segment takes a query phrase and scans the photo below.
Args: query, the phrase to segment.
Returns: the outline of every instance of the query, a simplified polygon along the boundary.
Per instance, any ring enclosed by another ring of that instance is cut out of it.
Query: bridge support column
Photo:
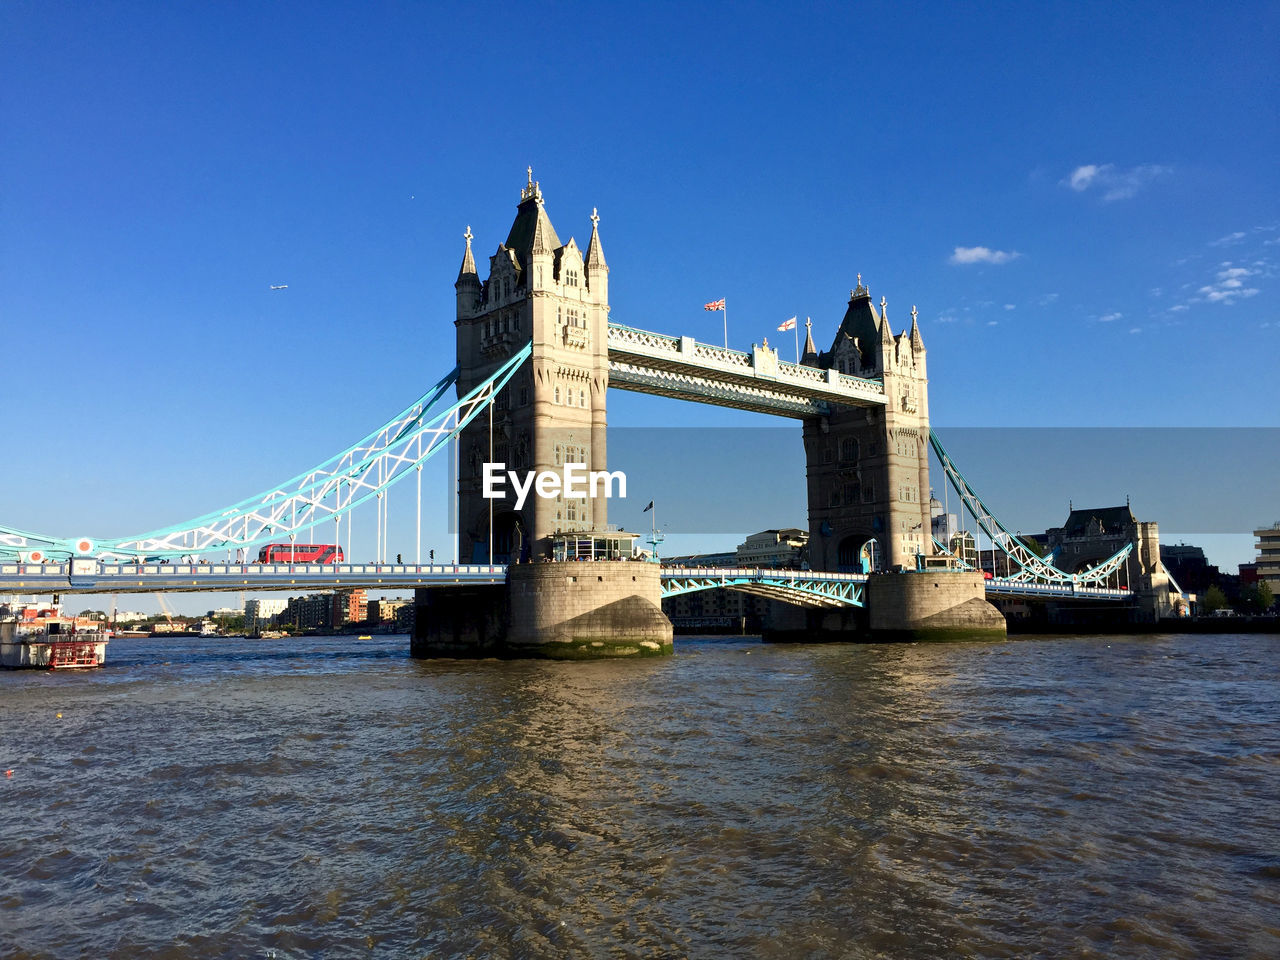
[[[870,631],[874,641],[957,641],[1005,639],[1006,622],[1002,614],[985,599],[985,587],[982,575],[975,571],[933,570],[876,576],[868,579],[866,595],[870,616]]]
[[[411,654],[420,657],[493,657],[567,659],[595,659],[670,655],[673,650],[673,627],[661,609],[660,567],[656,564],[633,561],[573,562],[510,565],[506,586],[422,589],[416,592],[417,612]]]
[[[866,609],[818,610],[775,604],[762,638],[767,642],[931,642],[1005,639],[1007,622],[1001,612],[985,599],[985,586],[980,572],[936,570],[930,571],[875,575],[866,582]]]
[[[506,646],[513,655],[567,659],[587,659],[667,655],[673,652],[673,627],[661,609],[660,566],[638,561],[586,561],[578,562],[515,565],[509,568],[510,627]]]

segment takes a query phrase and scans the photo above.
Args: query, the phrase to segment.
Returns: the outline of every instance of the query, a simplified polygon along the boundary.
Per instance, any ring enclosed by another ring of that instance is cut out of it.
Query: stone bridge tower
[[[802,364],[869,379],[883,379],[887,404],[881,408],[833,407],[829,416],[804,422],[810,527],[809,560],[815,570],[852,572],[917,568],[918,557],[933,555],[929,501],[929,426],[926,355],[914,307],[910,330],[894,336],[883,297],[878,312],[860,276],[830,350],[818,353],[809,330]]]
[[[501,392],[494,405],[492,436],[487,412],[476,418],[462,433],[458,449],[459,510],[459,559],[463,562],[538,559],[548,554],[552,533],[605,528],[607,499],[540,499],[532,490],[520,510],[508,484],[506,500],[489,501],[482,496],[482,467],[485,462],[505,463],[508,470],[560,471],[563,463],[585,463],[590,471],[606,469],[606,398],[608,383],[608,272],[598,233],[598,217],[593,210],[591,234],[585,256],[574,239],[562,245],[546,211],[543,195],[530,170],[508,237],[490,258],[488,278],[480,280],[471,248],[471,228],[465,234],[466,248],[457,281],[456,333],[459,398],[485,380],[515,352],[532,339],[533,356]],[[489,557],[491,503],[493,522],[493,558]]]

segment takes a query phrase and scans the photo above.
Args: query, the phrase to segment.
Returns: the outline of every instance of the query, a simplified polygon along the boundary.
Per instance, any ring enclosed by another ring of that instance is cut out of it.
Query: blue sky
[[[700,309],[708,299],[727,298],[731,345],[746,348],[793,314],[813,316],[819,344],[829,342],[859,271],[898,327],[917,304],[928,353],[935,426],[1280,427],[1275,388],[1280,211],[1277,201],[1277,7],[1273,4],[734,4],[78,4],[9,2],[0,7],[0,329],[8,374],[2,437],[13,456],[2,487],[3,523],[63,535],[123,535],[178,521],[271,485],[338,450],[409,403],[453,364],[453,284],[468,223],[484,256],[506,236],[527,164],[534,167],[560,238],[585,241],[598,206],[616,321],[717,342],[721,318]],[[612,391],[609,422],[621,426],[760,426],[750,415]],[[1023,456],[965,466],[982,493],[1056,469]],[[794,493],[761,491],[763,525],[804,522],[800,464]],[[433,475],[423,542],[444,548],[444,470]],[[1024,507],[1009,522],[1029,530],[1062,521],[1057,494],[1041,515]],[[1216,558],[1230,565],[1250,557],[1246,534]],[[1280,496],[1258,504],[1258,525],[1280,519]],[[413,551],[407,490],[396,538]],[[1144,520],[1143,497],[1117,476],[1114,503],[1130,492]],[[636,528],[645,519],[628,505],[614,516]]]

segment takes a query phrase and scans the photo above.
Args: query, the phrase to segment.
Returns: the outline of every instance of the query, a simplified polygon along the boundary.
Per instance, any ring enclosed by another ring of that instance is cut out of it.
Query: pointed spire
[[[813,366],[817,365],[819,357],[812,335],[812,323],[810,318],[806,316],[806,339],[801,360],[801,365]]]
[[[891,344],[894,340],[890,323],[887,316],[887,299],[882,295],[880,307],[880,342],[883,344]]]
[[[471,242],[474,237],[471,231],[470,225],[468,224],[464,237],[466,244],[463,260],[459,271],[458,280],[460,281],[469,276],[475,276],[478,280],[478,273],[472,250]]]
[[[864,296],[869,298],[869,287],[863,285],[861,273],[857,273],[857,285],[855,289],[851,291],[850,296],[851,300]]]
[[[912,319],[911,332],[910,330],[912,349],[918,351],[923,350],[924,347],[918,324],[918,314],[916,306],[913,305],[911,313]]]
[[[597,208],[593,208],[591,219],[593,225],[586,255],[586,270],[589,276],[593,270],[602,269],[608,270],[598,232],[599,217]]]

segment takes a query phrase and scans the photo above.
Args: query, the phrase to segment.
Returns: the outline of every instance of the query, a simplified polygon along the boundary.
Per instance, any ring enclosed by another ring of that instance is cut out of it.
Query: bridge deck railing
[[[337,576],[384,573],[402,575],[445,576],[458,573],[477,574],[504,574],[507,568],[502,565],[467,564],[463,565],[435,564],[422,565],[385,563],[341,564],[203,563],[166,564],[148,563],[109,563],[97,562],[92,571],[97,576],[138,576],[142,575],[177,576],[207,576],[211,575],[242,576],[270,575],[275,576],[329,574]],[[71,563],[0,563],[0,576],[64,576],[73,574]]]
[[[748,577],[796,580],[809,580],[865,582],[868,575],[849,573],[833,573],[786,568],[750,567],[746,568],[706,567],[692,567],[664,565],[661,571],[662,577],[690,577],[731,578]]]

